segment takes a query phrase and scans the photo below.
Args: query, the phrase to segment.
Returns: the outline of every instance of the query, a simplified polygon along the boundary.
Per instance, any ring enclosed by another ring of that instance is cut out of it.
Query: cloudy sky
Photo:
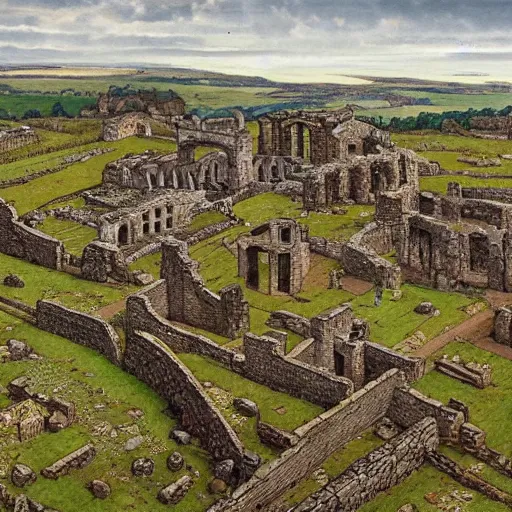
[[[189,67],[289,80],[344,82],[343,74],[399,76],[476,81],[493,79],[512,80],[512,32],[509,27],[512,16],[512,0],[194,0],[0,0],[0,64],[76,64],[117,65],[138,64]]]

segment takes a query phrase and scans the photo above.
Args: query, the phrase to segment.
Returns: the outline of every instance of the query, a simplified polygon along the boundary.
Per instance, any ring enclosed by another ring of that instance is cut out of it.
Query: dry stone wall
[[[437,425],[433,418],[425,418],[389,442],[352,464],[348,469],[317,492],[312,495],[292,510],[296,512],[335,512],[341,510],[345,512],[355,512],[359,507],[375,498],[379,494],[399,484],[424,463],[426,455],[436,450],[439,444]]]
[[[177,359],[171,350],[157,338],[147,333],[134,332],[127,338],[124,362],[127,370],[158,393],[162,397],[170,402],[172,410],[178,414],[182,428],[192,435],[200,440],[201,444],[212,456],[216,460],[233,459],[237,465],[242,463],[244,452],[243,446],[237,436],[202,388],[200,384],[187,367]]]
[[[18,216],[15,209],[0,198],[0,251],[5,254],[23,259],[35,264],[54,269],[60,270],[64,253],[64,248],[61,242],[43,233],[29,227],[18,221]]]
[[[106,357],[113,363],[117,365],[121,365],[122,355],[121,346],[119,338],[113,327],[102,319],[80,312],[70,309],[58,304],[48,301],[41,300],[37,302],[36,313],[37,327],[80,344],[97,351]]]
[[[250,512],[262,510],[307,476],[324,462],[334,452],[367,429],[384,416],[391,402],[395,388],[403,384],[403,375],[397,370],[392,370],[358,391],[335,407],[324,413],[305,425],[293,431],[300,439],[297,444],[285,452],[277,459],[261,467],[248,482],[237,489],[229,500],[218,502],[210,508],[208,512]]]

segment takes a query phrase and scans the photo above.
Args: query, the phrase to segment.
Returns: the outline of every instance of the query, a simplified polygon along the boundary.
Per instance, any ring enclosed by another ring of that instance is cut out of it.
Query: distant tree
[[[0,119],[5,120],[10,120],[11,118],[11,117],[8,111],[4,109],[0,109]]]
[[[37,109],[31,109],[27,111],[26,111],[22,117],[22,119],[31,119],[40,118],[42,117],[41,112]]]
[[[51,112],[51,116],[54,117],[71,117],[65,110],[61,103],[59,102],[58,102],[53,105]]]

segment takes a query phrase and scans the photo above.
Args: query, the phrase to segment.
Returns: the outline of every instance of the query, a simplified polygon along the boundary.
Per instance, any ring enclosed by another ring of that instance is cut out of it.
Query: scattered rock
[[[418,512],[418,508],[415,505],[411,504],[406,504],[399,508],[397,512]]]
[[[435,315],[436,311],[438,311],[433,305],[431,302],[421,302],[414,310],[414,312],[424,315]]]
[[[227,489],[227,485],[225,481],[221,480],[222,479],[214,478],[209,484],[209,489],[212,494],[220,494],[224,493]]]
[[[258,416],[259,410],[257,404],[250,400],[245,398],[235,398],[233,401],[233,405],[238,412],[245,416],[249,417],[253,417]]]
[[[330,481],[326,472],[323,468],[319,468],[321,469],[318,469],[312,473],[312,478],[318,483],[323,486],[328,485],[326,484]]]
[[[11,476],[11,480],[14,485],[18,487],[22,487],[32,484],[36,481],[37,477],[34,471],[29,467],[23,464],[16,464],[12,470]]]
[[[56,410],[51,416],[48,421],[48,429],[52,432],[57,432],[65,428],[68,424],[68,418],[60,411]]]
[[[397,427],[393,421],[386,417],[384,417],[379,421],[375,427],[374,431],[375,435],[384,440],[387,441],[393,438],[401,432]]]
[[[142,443],[143,441],[143,437],[141,436],[137,436],[130,439],[125,443],[124,450],[127,451],[132,451],[139,447]]]
[[[193,484],[193,479],[189,476],[183,476],[177,481],[162,489],[158,494],[158,500],[164,504],[176,504],[180,502],[186,494]]]
[[[155,466],[155,464],[153,460],[149,458],[140,458],[133,461],[131,468],[132,474],[135,476],[149,476],[153,474]]]
[[[132,274],[134,284],[138,286],[146,286],[153,283],[155,280],[153,276],[151,274],[140,271],[134,271]]]
[[[109,485],[101,480],[94,480],[88,484],[88,488],[95,497],[99,499],[105,499],[111,494],[111,490]]]
[[[9,339],[7,343],[7,347],[10,353],[10,357],[12,361],[20,361],[27,358],[31,354],[32,350],[27,344],[21,341],[13,339]]]
[[[24,288],[25,284],[23,280],[18,276],[14,274],[10,274],[4,278],[3,283],[6,286],[16,288]]]
[[[186,445],[190,444],[191,440],[191,436],[187,432],[179,430],[173,430],[170,437],[175,440],[178,444]]]
[[[131,409],[127,411],[128,416],[129,416],[134,419],[137,420],[143,417],[144,417],[144,412],[140,409]]]
[[[230,482],[231,478],[235,465],[234,461],[231,459],[226,459],[216,464],[214,470],[214,476],[218,479],[222,480],[226,482]]]
[[[28,498],[23,494],[16,496],[15,500],[14,501],[14,512],[30,512],[31,508],[30,509],[30,504]]]
[[[167,458],[167,466],[169,470],[174,471],[178,471],[182,469],[184,464],[184,458],[179,452],[175,451]]]
[[[401,290],[393,290],[391,299],[389,300],[394,301],[398,301],[402,299],[403,293]]]

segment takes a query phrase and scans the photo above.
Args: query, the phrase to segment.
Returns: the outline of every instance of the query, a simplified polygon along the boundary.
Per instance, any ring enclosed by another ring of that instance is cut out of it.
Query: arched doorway
[[[118,244],[121,245],[128,245],[129,241],[129,236],[128,227],[125,223],[119,227],[118,232]]]
[[[136,128],[136,132],[138,136],[146,136],[147,132],[145,124],[141,123],[137,123]]]

